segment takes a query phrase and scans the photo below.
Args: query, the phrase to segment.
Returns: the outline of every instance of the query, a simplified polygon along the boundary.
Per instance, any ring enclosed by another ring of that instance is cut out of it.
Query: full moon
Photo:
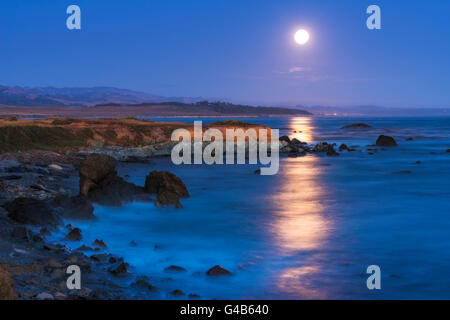
[[[306,30],[302,29],[300,29],[295,33],[294,38],[297,44],[303,45],[307,43],[309,39],[309,34]]]

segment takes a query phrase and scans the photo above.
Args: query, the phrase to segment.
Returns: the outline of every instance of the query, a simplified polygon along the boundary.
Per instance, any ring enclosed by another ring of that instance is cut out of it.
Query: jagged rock
[[[450,153],[450,149],[448,149],[447,148],[446,153]]]
[[[61,215],[66,218],[72,219],[87,220],[95,218],[94,212],[94,208],[90,202],[82,195],[74,196],[69,197],[64,195],[59,195],[54,198],[52,204],[56,207],[61,208]]]
[[[96,262],[105,262],[107,260],[108,256],[109,255],[103,254],[93,254],[95,255],[91,255],[90,259]]]
[[[131,284],[132,287],[137,288],[143,288],[148,289],[148,290],[153,292],[157,291],[157,288],[149,283],[147,278],[145,277],[140,277],[136,279],[136,281]]]
[[[68,240],[75,241],[79,241],[83,238],[82,237],[81,229],[77,228],[75,228],[69,232],[66,236],[65,238]]]
[[[114,266],[109,269],[109,272],[115,275],[122,275],[128,272],[127,264],[123,262],[120,263]]]
[[[185,185],[180,178],[173,174],[167,171],[153,171],[146,177],[145,186],[145,191],[149,193],[157,193],[157,200],[156,205],[160,206],[169,205],[173,205],[178,208],[182,207],[178,197],[188,197],[189,193]]]
[[[279,139],[279,141],[283,141],[288,143],[288,145],[291,141],[289,137],[287,136],[281,136]]]
[[[79,170],[80,180],[80,195],[88,196],[90,191],[101,183],[105,179],[110,176],[115,176],[116,174],[114,161],[109,157],[104,155],[94,154],[90,154],[87,158],[81,165]]]
[[[18,296],[15,290],[14,289],[14,283],[8,271],[7,271],[1,267],[0,268],[0,300],[17,300]]]
[[[163,191],[159,193],[158,192],[157,197],[156,206],[160,206],[160,207],[168,205],[172,205],[176,207],[177,208],[182,208],[182,205],[179,200],[179,196],[176,193],[168,191]]]
[[[327,156],[339,156],[339,153],[335,151],[334,146],[332,145],[328,145],[328,150],[326,152]]]
[[[184,295],[184,292],[180,290],[176,289],[177,290],[174,290],[170,293],[175,296],[180,296]]]
[[[366,129],[371,128],[373,127],[369,125],[364,123],[357,123],[348,125],[342,127],[342,129]]]
[[[92,246],[95,248],[107,248],[107,247],[106,243],[103,240],[97,239],[92,243]]]
[[[210,276],[216,276],[231,275],[231,272],[225,269],[218,265],[216,265],[207,271],[206,274]]]
[[[339,151],[341,152],[345,150],[349,151],[349,149],[347,145],[345,144],[341,144],[339,147]]]
[[[76,251],[93,251],[94,249],[88,246],[84,245],[80,246],[77,250],[76,248]]]
[[[8,216],[13,220],[17,222],[25,224],[29,224],[39,226],[55,226],[62,222],[60,218],[50,205],[46,201],[29,198],[17,198],[4,208],[8,211]]]
[[[329,144],[326,142],[321,142],[317,144],[316,144],[313,150],[316,152],[324,152],[328,155],[326,156],[337,156],[340,154],[335,151],[334,146],[336,144]]]
[[[145,186],[145,191],[149,193],[155,193],[157,194],[166,191],[172,192],[181,197],[188,197],[189,193],[185,185],[180,178],[173,174],[167,171],[153,171],[146,177]]]
[[[377,140],[376,143],[377,146],[387,146],[385,147],[397,146],[397,144],[393,137],[382,135],[380,135]]]
[[[90,154],[87,158],[81,165],[79,170],[80,180],[80,194],[84,196],[90,200],[104,205],[119,206],[124,202],[128,202],[133,200],[137,194],[143,192],[142,188],[140,188],[131,183],[127,182],[117,175],[115,168],[115,164],[112,158],[106,155],[94,154]]]
[[[328,146],[329,146],[327,142],[321,142],[317,144],[314,147],[314,151],[317,152],[327,152],[328,150]]]

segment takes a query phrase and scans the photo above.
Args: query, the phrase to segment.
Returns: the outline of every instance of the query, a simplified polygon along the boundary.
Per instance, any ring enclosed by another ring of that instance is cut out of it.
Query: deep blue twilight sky
[[[450,1],[436,0],[368,0],[271,0],[177,0],[35,0],[5,0],[0,2],[0,84],[27,86],[113,86],[169,96],[196,96],[225,99],[235,102],[269,104],[274,103],[340,105],[372,104],[397,107],[450,107]],[[69,31],[66,27],[66,7],[71,4],[80,5],[82,12],[82,31]],[[382,30],[375,31],[366,29],[366,9],[371,3],[381,6]],[[302,26],[311,32],[310,42],[303,47],[294,43],[293,33]]]

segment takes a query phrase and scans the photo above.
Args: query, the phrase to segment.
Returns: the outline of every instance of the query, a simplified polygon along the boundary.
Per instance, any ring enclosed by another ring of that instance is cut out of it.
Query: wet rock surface
[[[114,160],[109,156],[97,154],[90,154],[87,158],[81,165],[79,170],[80,182],[80,195],[84,196],[91,201],[94,202],[105,205],[114,206],[119,206],[126,202],[133,201],[137,193],[143,193],[143,189],[138,187],[131,183],[127,182],[116,174],[116,173]]]
[[[157,194],[157,201],[156,205],[161,206],[172,205],[180,209],[182,206],[179,200],[180,197],[188,197],[189,193],[185,185],[180,178],[173,174],[167,171],[152,171],[147,175],[144,188],[147,193],[152,193]]]
[[[62,222],[56,211],[50,206],[48,202],[42,200],[38,200],[30,198],[17,198],[4,208],[8,211],[8,216],[13,220],[20,223],[33,225],[38,226],[55,226]]]
[[[376,145],[379,146],[392,147],[397,146],[397,144],[394,138],[389,136],[381,135],[377,138]]]
[[[231,275],[231,272],[218,265],[216,265],[207,271],[206,274],[209,276],[222,276]]]
[[[356,124],[351,124],[343,126],[342,129],[368,129],[373,128],[373,127],[365,123],[354,123]]]

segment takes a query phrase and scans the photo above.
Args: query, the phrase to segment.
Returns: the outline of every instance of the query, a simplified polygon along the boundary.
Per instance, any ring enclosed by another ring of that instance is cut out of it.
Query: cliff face
[[[80,150],[112,146],[125,147],[136,147],[166,143],[170,141],[171,134],[175,129],[184,128],[193,132],[193,124],[172,122],[158,122],[137,120],[132,118],[126,119],[80,119],[60,118],[41,120],[19,120],[13,119],[0,119],[0,153],[31,150],[53,150],[57,151],[74,150]],[[203,130],[213,127],[218,128],[223,131],[227,128],[236,127],[251,127],[258,128],[263,126],[252,125],[243,123],[233,124],[225,122],[214,125],[204,126]]]

